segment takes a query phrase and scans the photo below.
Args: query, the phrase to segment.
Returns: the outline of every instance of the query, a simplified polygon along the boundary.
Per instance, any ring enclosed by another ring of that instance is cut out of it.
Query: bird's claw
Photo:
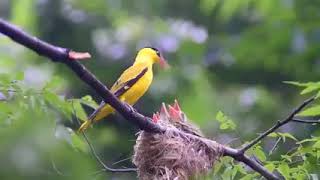
[[[135,108],[133,108],[130,104],[126,103],[125,104],[130,111],[132,113],[133,113],[137,112]]]

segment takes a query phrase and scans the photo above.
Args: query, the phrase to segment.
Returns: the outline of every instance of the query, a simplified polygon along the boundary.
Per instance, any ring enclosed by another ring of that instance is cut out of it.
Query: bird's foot
[[[138,111],[134,108],[132,108],[134,107],[127,103],[124,103],[128,109],[129,109],[131,113],[134,113]]]

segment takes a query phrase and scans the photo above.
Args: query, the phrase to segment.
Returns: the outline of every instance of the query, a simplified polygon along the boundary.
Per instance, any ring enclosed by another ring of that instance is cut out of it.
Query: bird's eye
[[[156,52],[157,56],[161,57],[161,55],[158,49],[157,49],[153,47],[149,47],[152,49]]]
[[[156,53],[160,58],[161,54],[160,53],[157,49]]]

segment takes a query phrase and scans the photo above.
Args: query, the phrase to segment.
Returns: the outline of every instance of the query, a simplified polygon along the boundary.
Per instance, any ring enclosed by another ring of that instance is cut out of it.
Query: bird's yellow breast
[[[148,89],[151,84],[153,77],[152,66],[150,66],[147,71],[132,87],[119,98],[124,101],[131,105],[134,105],[140,97],[144,95]]]

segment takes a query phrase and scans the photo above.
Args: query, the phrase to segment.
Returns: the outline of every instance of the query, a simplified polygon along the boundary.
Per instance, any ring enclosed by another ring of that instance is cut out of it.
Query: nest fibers
[[[153,121],[166,128],[166,132],[162,134],[157,134],[141,131],[138,136],[134,150],[133,163],[137,166],[139,179],[144,180],[150,180],[154,179],[159,180],[183,180],[191,178],[198,178],[209,172],[213,167],[215,162],[220,156],[222,151],[219,144],[201,137],[202,135],[200,131],[187,122],[187,118],[181,110],[177,102],[172,106],[168,105],[169,112],[163,103],[160,113],[156,113],[153,117]],[[181,133],[176,132],[178,131],[191,134],[193,136],[186,136]]]

